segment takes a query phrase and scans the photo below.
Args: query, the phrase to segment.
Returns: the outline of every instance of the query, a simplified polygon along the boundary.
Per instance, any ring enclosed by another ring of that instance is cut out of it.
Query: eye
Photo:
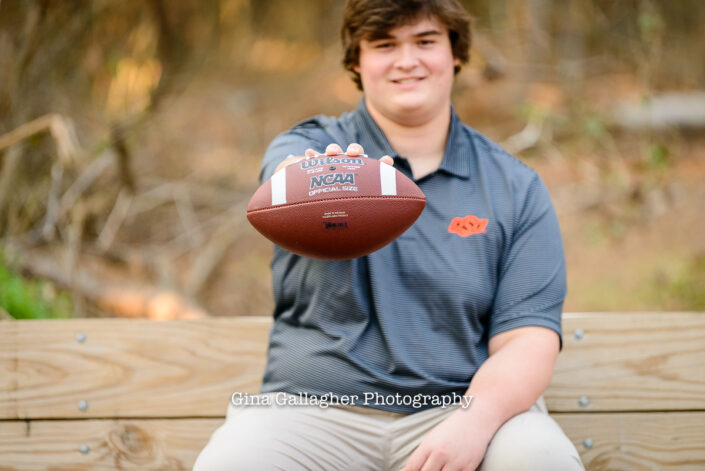
[[[381,42],[374,45],[375,50],[376,49],[380,49],[382,50],[387,49],[391,49],[389,48],[393,47],[393,43],[389,42]]]
[[[436,41],[431,39],[423,39],[418,41],[418,44],[422,46],[427,46],[435,44]]]

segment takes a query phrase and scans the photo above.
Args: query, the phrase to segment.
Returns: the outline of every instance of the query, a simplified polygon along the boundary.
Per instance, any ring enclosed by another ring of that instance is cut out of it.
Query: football
[[[413,224],[425,207],[425,196],[414,182],[391,166],[363,155],[358,156],[341,155],[314,155],[281,169],[259,187],[249,202],[247,209],[247,219],[260,233],[279,246],[296,254],[317,259],[334,260],[350,259],[366,255],[381,248],[394,240]]]

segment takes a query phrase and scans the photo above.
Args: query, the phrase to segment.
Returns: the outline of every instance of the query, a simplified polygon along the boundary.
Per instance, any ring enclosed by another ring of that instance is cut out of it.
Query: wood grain
[[[576,446],[588,470],[596,471],[649,470],[657,471],[666,470],[681,471],[705,469],[705,412],[645,412],[641,413],[616,413],[552,414]],[[584,443],[589,437],[592,441],[592,447],[587,449]]]
[[[223,423],[223,419],[155,419],[151,420],[104,420],[0,422],[0,471],[40,471],[149,470],[172,471],[191,470],[200,450],[205,446],[214,430]],[[89,446],[85,453],[81,453],[81,445]]]
[[[106,319],[0,322],[0,419],[221,417],[232,392],[258,392],[264,367],[268,333],[272,322],[267,318],[225,318],[160,322],[145,320]],[[705,410],[705,315],[698,313],[580,313],[564,315],[564,345],[551,386],[545,395],[550,410],[564,412],[694,410]],[[572,336],[577,329],[583,329],[584,337],[579,341]],[[75,335],[80,332],[86,335],[85,343],[78,342]],[[586,406],[579,406],[580,396],[586,396],[589,402]],[[82,412],[77,405],[83,399],[89,408]]]
[[[223,419],[148,419],[142,420],[12,421],[0,422],[0,471],[20,471],[145,470],[190,470],[197,456],[215,429],[223,423]],[[555,417],[579,450],[588,471],[629,470],[645,470],[684,471],[705,469],[705,412],[649,413],[618,413],[554,414]],[[583,444],[586,437],[593,440],[592,448],[587,449]],[[82,444],[88,445],[90,449],[85,455],[79,451]]]
[[[705,313],[675,313],[576,313],[564,315],[563,329],[564,347],[556,366],[553,380],[545,396],[550,411],[614,411],[705,410]],[[589,402],[588,406],[580,406],[578,402],[581,396],[586,396]],[[584,336],[579,341],[574,335],[577,329],[582,329]]]
[[[143,320],[107,319],[0,322],[0,419],[119,417],[223,417],[233,391],[258,392],[261,383],[270,321],[264,318],[184,320],[163,322]],[[78,402],[87,401],[87,411],[78,410]],[[75,336],[80,333],[85,334],[85,342],[78,342]]]

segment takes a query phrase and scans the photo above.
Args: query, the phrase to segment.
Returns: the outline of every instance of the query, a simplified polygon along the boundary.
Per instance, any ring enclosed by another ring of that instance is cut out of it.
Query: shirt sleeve
[[[566,283],[566,268],[563,244],[557,217],[547,189],[536,173],[533,179],[515,206],[519,211],[514,217],[514,226],[510,245],[501,258],[498,283],[488,332],[489,338],[505,331],[524,326],[542,326],[552,329],[559,335],[560,343],[562,348],[561,325],[561,313],[567,290]]]
[[[270,144],[265,152],[261,165],[260,180],[261,184],[270,178],[274,172],[275,168],[290,155],[299,156],[303,156],[307,148],[312,148],[319,152],[323,152],[328,144],[333,142],[327,135],[314,119],[299,124],[290,130],[278,135]]]

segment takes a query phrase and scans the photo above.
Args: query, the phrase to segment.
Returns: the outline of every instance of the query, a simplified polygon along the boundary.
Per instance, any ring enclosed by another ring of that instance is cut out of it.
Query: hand
[[[476,427],[467,415],[470,409],[458,409],[446,419],[431,430],[412,454],[402,471],[474,471],[482,461],[491,437],[485,432],[484,427]]]
[[[293,156],[286,159],[279,164],[275,169],[274,173],[287,166],[309,157],[312,157],[320,153],[310,148],[305,151],[305,156]],[[352,142],[348,147],[345,153],[350,156],[357,156],[365,153],[361,145]],[[333,143],[328,145],[324,155],[333,156],[343,153],[342,148],[337,144]],[[393,159],[389,156],[384,156],[379,160],[389,165],[393,165]]]

